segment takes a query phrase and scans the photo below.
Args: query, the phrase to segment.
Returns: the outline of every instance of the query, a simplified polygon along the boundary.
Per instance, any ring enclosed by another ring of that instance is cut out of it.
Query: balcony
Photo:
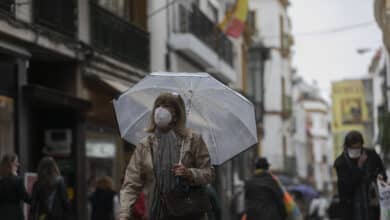
[[[190,10],[179,4],[177,9],[178,15],[178,19],[175,32],[172,35],[169,41],[170,44],[174,49],[182,52],[193,59],[207,70],[209,69],[223,79],[227,81],[235,81],[236,77],[236,74],[233,68],[233,44],[225,34],[219,29],[217,25],[206,16],[198,7],[194,6]]]
[[[40,25],[51,29],[55,31],[68,36],[74,38],[76,33],[77,7],[77,1],[73,0],[35,0],[33,6],[34,4],[34,22]]]
[[[16,0],[1,0],[0,3],[0,13],[2,13],[8,15],[12,15],[13,13],[14,1]]]
[[[149,61],[150,57],[149,52],[149,34],[143,30],[115,15],[103,8],[99,6],[95,3],[91,2],[91,42],[94,47],[99,50],[128,64],[147,70],[149,66]]]

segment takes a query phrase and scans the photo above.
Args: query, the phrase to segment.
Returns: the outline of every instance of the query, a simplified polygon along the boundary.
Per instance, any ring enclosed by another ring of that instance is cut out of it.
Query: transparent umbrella
[[[122,138],[131,143],[136,144],[147,135],[145,129],[149,123],[151,113],[155,99],[163,92],[174,92],[180,94],[186,103],[187,117],[187,127],[201,134],[209,150],[213,165],[219,165],[252,146],[257,143],[257,134],[253,104],[243,96],[226,86],[206,73],[153,73],[147,76],[133,87],[124,93],[116,100],[114,100],[114,106],[119,127]]]

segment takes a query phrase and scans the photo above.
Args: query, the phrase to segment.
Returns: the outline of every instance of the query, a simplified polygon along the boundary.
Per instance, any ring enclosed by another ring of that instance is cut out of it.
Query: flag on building
[[[244,30],[245,28],[245,24],[248,12],[248,0],[237,0],[235,5],[233,9],[226,14],[224,19],[220,25],[220,27],[226,34],[236,38],[240,36]]]

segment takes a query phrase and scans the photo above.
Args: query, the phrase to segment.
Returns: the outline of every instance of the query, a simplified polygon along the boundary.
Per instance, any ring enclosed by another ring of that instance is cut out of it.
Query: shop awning
[[[73,96],[64,93],[58,90],[53,89],[37,85],[30,84],[23,87],[23,91],[27,98],[31,101],[37,101],[33,103],[43,103],[48,104],[54,106],[64,107],[76,110],[82,110],[86,111],[92,106],[90,102],[86,100]]]

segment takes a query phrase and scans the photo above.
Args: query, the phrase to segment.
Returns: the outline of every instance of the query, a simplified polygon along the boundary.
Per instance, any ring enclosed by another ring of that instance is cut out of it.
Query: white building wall
[[[190,33],[186,33],[194,38],[204,47],[198,47],[194,49],[206,49],[209,54],[203,53],[203,59],[212,61],[212,68],[210,63],[206,64],[189,56],[183,57],[182,53],[177,53],[183,48],[176,48],[178,41],[178,36],[182,36],[181,40],[188,40],[188,37],[178,31],[179,26],[181,22],[181,18],[179,12],[179,5],[182,5],[190,11],[193,4],[197,1],[200,9],[210,20],[215,21],[216,25],[225,17],[225,4],[216,0],[187,0],[185,1],[177,1],[165,9],[149,17],[148,25],[150,33],[151,61],[151,71],[196,72],[207,72],[214,76],[222,74],[229,79],[223,79],[230,86],[236,89],[242,89],[242,53],[241,51],[242,39],[229,38],[233,45],[233,67],[230,67],[222,58],[218,57],[217,53]],[[149,0],[148,10],[150,14],[166,6],[167,2],[159,0]],[[167,54],[169,54],[169,66],[167,66]],[[214,14],[212,9],[217,9],[217,16]],[[186,48],[190,50],[195,48]],[[210,57],[215,58],[210,60]]]
[[[168,24],[167,19],[168,11],[173,11],[173,7],[168,7],[167,9],[153,15],[149,17],[148,22],[148,26],[150,34],[150,46],[151,50],[150,57],[150,68],[152,72],[159,71],[166,71],[165,64],[165,57],[167,53],[168,31]],[[166,1],[156,0],[149,0],[148,5],[148,14],[151,14],[155,12],[166,5]]]
[[[291,95],[291,65],[289,59],[282,56],[280,51],[281,43],[280,36],[281,38],[280,21],[282,17],[284,25],[284,32],[289,33],[290,29],[288,19],[287,9],[281,4],[279,0],[251,0],[249,5],[252,10],[256,10],[257,16],[257,23],[260,36],[263,40],[265,46],[271,48],[270,58],[265,64],[265,74],[264,78],[265,92],[264,96],[265,98],[264,107],[265,111],[264,122],[264,128],[265,134],[262,145],[262,155],[268,158],[274,170],[285,170],[284,163],[284,155],[292,157],[296,151],[293,138],[291,136],[291,131],[290,120],[283,120],[281,113],[282,113],[282,77],[285,81],[285,95]],[[286,152],[284,152],[283,145],[283,137],[286,137]]]
[[[300,102],[294,101],[293,114],[294,119],[293,122],[293,127],[294,131],[293,140],[295,152],[296,158],[297,156],[297,170],[298,176],[302,178],[306,178],[307,176],[308,159],[306,156],[307,152],[307,148],[306,125],[306,115],[305,110]]]
[[[275,50],[271,50],[271,58],[265,62],[265,74],[264,79],[265,91],[264,89],[265,104],[264,102],[265,111],[282,111],[282,97],[281,91],[282,93],[281,84],[281,74],[282,70],[281,66],[282,60],[280,53]]]
[[[329,106],[321,100],[320,92],[317,86],[306,83],[300,76],[294,76],[295,83],[293,87],[294,122],[295,126],[294,138],[296,150],[298,173],[299,177],[304,178],[308,178],[308,174],[307,169],[310,162],[314,169],[314,179],[316,188],[320,190],[331,190],[331,169],[333,161],[333,143],[329,128],[329,124],[331,120],[331,112]],[[311,136],[307,136],[308,122],[312,123],[309,131]],[[322,160],[326,155],[327,161]],[[313,162],[311,162],[311,158],[313,155]]]
[[[242,56],[243,58],[243,52],[242,50],[243,40],[241,36],[240,38],[233,40],[234,49],[235,53],[233,55],[233,63],[235,71],[237,74],[236,81],[232,83],[231,82],[231,87],[233,87],[235,89],[242,90],[243,88],[243,71],[244,73],[243,66],[243,61]]]
[[[279,48],[281,43],[280,38],[280,15],[287,21],[287,14],[284,8],[278,0],[251,0],[249,3],[251,9],[256,9],[258,15],[257,18],[258,30],[260,31],[260,35],[263,36],[265,45],[270,47]]]
[[[311,130],[314,161],[314,177],[317,190],[326,190],[325,186],[331,187],[331,184],[327,184],[331,182],[330,176],[331,177],[330,171],[331,169],[333,160],[329,157],[329,149],[332,148],[332,142],[329,141],[331,135],[328,128],[329,116],[329,109],[324,103],[320,102],[308,101],[305,106],[315,107],[317,108],[308,108],[307,111],[314,111],[309,113],[313,124]],[[325,156],[328,161],[324,161]]]
[[[264,127],[266,128],[264,132],[263,145],[261,152],[262,155],[267,157],[271,165],[271,169],[276,170],[283,170],[284,168],[283,152],[282,143],[282,120],[280,116],[276,115],[269,115],[266,117],[264,117]]]

